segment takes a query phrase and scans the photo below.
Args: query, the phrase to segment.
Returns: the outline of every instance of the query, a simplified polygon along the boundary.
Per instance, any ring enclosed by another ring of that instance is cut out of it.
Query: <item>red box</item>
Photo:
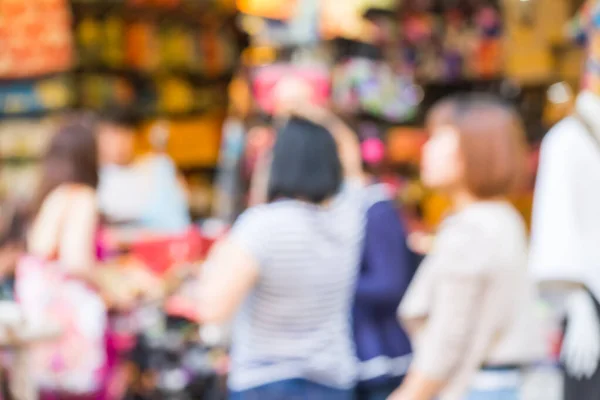
[[[209,250],[215,240],[207,238],[197,228],[193,228],[181,235],[147,240],[136,243],[131,248],[133,256],[144,263],[150,270],[158,275],[163,275],[173,267],[181,264],[200,261],[207,256]]]

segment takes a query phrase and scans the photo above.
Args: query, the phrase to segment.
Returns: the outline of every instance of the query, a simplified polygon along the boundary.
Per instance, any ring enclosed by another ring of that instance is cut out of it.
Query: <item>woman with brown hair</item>
[[[519,398],[520,368],[534,361],[541,354],[535,321],[535,289],[527,274],[527,235],[523,219],[506,199],[521,181],[524,159],[524,134],[521,120],[514,110],[493,97],[478,95],[468,95],[441,101],[430,114],[428,124],[431,136],[423,151],[422,178],[425,184],[448,195],[452,201],[454,213],[443,221],[433,245],[400,306],[399,315],[415,346],[413,363],[404,383],[390,398],[394,400],[431,400],[435,398],[446,400],[478,400],[491,399],[514,400]]]
[[[27,241],[28,255],[17,266],[16,293],[28,323],[40,325],[53,324],[60,327],[62,334],[59,340],[32,350],[30,374],[47,398],[65,399],[96,398],[105,385],[106,369],[106,345],[107,301],[119,305],[133,299],[134,293],[133,286],[126,277],[118,280],[129,282],[124,286],[106,277],[111,268],[98,268],[96,240],[98,227],[98,215],[96,201],[96,189],[98,182],[98,156],[94,124],[91,119],[68,120],[53,136],[43,161],[41,182]]]

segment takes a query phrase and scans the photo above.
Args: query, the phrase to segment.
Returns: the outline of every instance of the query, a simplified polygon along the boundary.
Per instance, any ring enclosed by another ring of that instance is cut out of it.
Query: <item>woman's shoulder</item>
[[[481,230],[496,230],[507,227],[524,227],[524,222],[522,217],[514,206],[508,201],[484,201],[473,204],[462,211],[448,218],[446,226],[452,229],[459,229],[466,226],[476,227]]]
[[[291,200],[282,200],[268,203],[256,205],[248,208],[238,217],[237,221],[252,221],[256,223],[266,224],[278,222],[284,222],[281,218],[285,219],[291,216],[296,215],[295,211],[302,207],[298,202]]]
[[[44,206],[53,206],[68,203],[76,202],[80,204],[89,202],[95,204],[96,200],[96,190],[90,186],[78,184],[65,184],[59,186],[49,193],[49,194],[44,201]]]
[[[518,251],[522,253],[526,250],[527,242],[527,233],[524,221],[516,209],[509,202],[490,202],[475,205],[449,218],[441,227],[437,240],[439,247],[458,255],[470,254],[469,258],[484,260],[490,260],[506,254]],[[481,265],[492,265],[487,262],[480,262]],[[500,248],[502,252],[498,252]]]

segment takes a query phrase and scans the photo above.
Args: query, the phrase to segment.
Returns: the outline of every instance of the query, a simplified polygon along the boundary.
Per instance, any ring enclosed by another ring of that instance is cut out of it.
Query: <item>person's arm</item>
[[[428,340],[424,341],[415,357],[411,369],[406,377],[402,386],[397,393],[398,397],[392,397],[393,400],[434,400],[461,364],[462,359],[467,352],[475,323],[479,315],[478,309],[484,286],[479,279],[465,276],[452,278],[448,277],[436,288],[436,301],[433,306],[432,313],[427,322],[426,330],[423,334]]]
[[[406,243],[405,231],[399,216],[390,201],[382,201],[371,206],[367,213],[366,235],[364,246],[363,263],[366,269],[361,272],[357,285],[356,296],[356,302],[377,306],[386,306],[397,307],[401,300],[409,284],[415,270]]]
[[[270,236],[273,232],[271,221],[268,215],[260,205],[247,210],[236,222],[228,236],[218,243],[211,252],[201,274],[198,291],[197,312],[199,320],[204,323],[222,323],[228,321],[251,291],[255,285],[263,268],[265,258],[268,257]]]
[[[234,314],[254,286],[258,277],[259,268],[258,263],[251,253],[231,240],[225,239],[216,245],[210,255],[201,276],[197,309],[198,318],[202,323],[215,324],[227,322]]]
[[[340,160],[347,179],[351,179],[364,180],[364,171],[362,162],[362,158],[359,139],[357,134],[352,130],[338,117],[331,113],[329,115],[325,121],[325,126],[330,131],[337,143]]]
[[[389,399],[394,400],[432,400],[439,394],[449,380],[453,378],[465,363],[476,364],[482,360],[473,360],[473,355],[467,360],[467,355],[474,344],[474,328],[480,321],[482,316],[480,311],[485,289],[485,279],[482,274],[485,263],[485,243],[478,244],[481,240],[477,232],[462,228],[444,233],[438,246],[434,251],[427,262],[438,264],[433,267],[439,276],[432,290],[434,296],[420,341],[420,345],[416,350],[411,368],[403,384]],[[484,353],[475,356],[483,359]],[[478,346],[482,346],[484,341],[478,341]]]
[[[69,192],[65,193],[66,208],[63,219],[61,223],[61,234],[59,240],[58,253],[60,264],[71,273],[80,274],[90,270],[96,265],[96,238],[98,226],[98,217],[96,197],[96,192],[90,188],[80,187],[71,189],[65,189]]]

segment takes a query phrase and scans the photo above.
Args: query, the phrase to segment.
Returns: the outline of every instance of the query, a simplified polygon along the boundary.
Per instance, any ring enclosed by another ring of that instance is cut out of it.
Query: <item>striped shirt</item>
[[[284,200],[248,209],[238,220],[232,230],[231,239],[246,249],[258,260],[260,267],[259,279],[253,291],[243,305],[234,322],[232,341],[232,364],[229,379],[230,390],[241,391],[278,381],[298,378],[339,389],[351,388],[356,381],[357,365],[351,330],[351,310],[364,230],[364,191],[361,185],[348,184],[330,205],[323,207],[294,200]]]

